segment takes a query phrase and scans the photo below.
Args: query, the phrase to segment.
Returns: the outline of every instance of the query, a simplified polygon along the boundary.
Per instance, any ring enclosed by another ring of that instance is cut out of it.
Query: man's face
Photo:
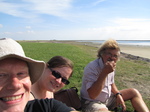
[[[30,80],[28,67],[26,62],[15,58],[6,58],[8,59],[0,60],[0,112],[5,111],[13,112],[20,111],[18,112],[24,111],[24,109],[29,99],[30,92],[31,88],[31,82]]]
[[[114,61],[116,63],[119,58],[120,54],[120,52],[119,51],[115,49],[116,50],[107,49],[102,55],[103,62],[106,63],[108,61]]]

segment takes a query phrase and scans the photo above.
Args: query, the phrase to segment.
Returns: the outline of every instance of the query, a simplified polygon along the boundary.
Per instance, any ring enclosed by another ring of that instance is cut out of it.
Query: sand
[[[119,45],[121,49],[121,52],[129,54],[136,56],[143,57],[141,58],[146,58],[150,59],[150,46],[146,46],[132,45]],[[98,48],[100,47],[100,44],[96,43],[87,42],[83,43],[84,42],[79,42],[77,43],[81,43],[85,45],[94,46]]]
[[[121,52],[129,54],[136,56],[143,57],[141,58],[146,58],[150,59],[150,46],[146,46],[136,45],[119,45],[121,49]],[[97,43],[85,42],[84,45],[94,46],[95,47],[99,48],[100,46],[101,45]],[[80,42],[80,43],[84,44],[81,42]]]
[[[120,45],[121,51],[122,52],[137,56],[140,56],[141,57],[150,59],[150,46],[142,46],[128,45]]]

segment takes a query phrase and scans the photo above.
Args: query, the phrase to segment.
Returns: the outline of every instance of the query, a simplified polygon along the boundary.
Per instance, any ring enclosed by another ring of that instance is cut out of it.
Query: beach
[[[136,56],[137,56],[150,59],[150,52],[149,54],[150,50],[150,46],[149,43],[150,45],[149,41],[144,42],[146,41],[120,41],[122,42],[118,41],[118,43],[121,49],[121,52],[129,54]],[[92,46],[99,47],[101,43],[101,41],[90,41],[92,42],[88,41],[79,41],[77,42],[81,43],[85,45],[89,45]],[[76,42],[78,41],[73,41]]]
[[[150,46],[135,45],[121,45],[119,44],[121,51],[121,52],[131,55],[144,58],[150,59]],[[84,43],[84,45],[94,46],[98,48],[100,47],[100,44],[94,43]]]
[[[119,44],[121,51],[121,52],[129,54],[135,56],[145,58],[150,59],[150,46],[136,45],[123,45]],[[97,43],[87,42],[78,42],[74,41],[75,43],[87,45],[92,46],[99,48],[100,46],[101,45]]]
[[[144,46],[130,45],[120,45],[121,51],[122,52],[133,55],[141,57],[150,59],[150,46]]]

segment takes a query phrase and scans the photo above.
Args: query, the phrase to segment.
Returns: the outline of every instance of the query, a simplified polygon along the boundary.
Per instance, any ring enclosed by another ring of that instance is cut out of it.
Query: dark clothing
[[[29,101],[27,104],[24,112],[69,112],[73,110],[71,108],[66,106],[66,105],[61,102],[58,101],[54,99],[40,99],[42,100],[34,99],[36,100]]]

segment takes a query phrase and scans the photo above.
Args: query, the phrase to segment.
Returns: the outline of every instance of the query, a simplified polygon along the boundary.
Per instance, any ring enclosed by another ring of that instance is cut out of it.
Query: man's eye
[[[0,78],[8,77],[7,76],[7,74],[0,74]]]
[[[118,58],[120,56],[118,55],[114,55],[115,58]]]
[[[19,77],[25,77],[29,75],[26,73],[21,72],[17,74]]]

